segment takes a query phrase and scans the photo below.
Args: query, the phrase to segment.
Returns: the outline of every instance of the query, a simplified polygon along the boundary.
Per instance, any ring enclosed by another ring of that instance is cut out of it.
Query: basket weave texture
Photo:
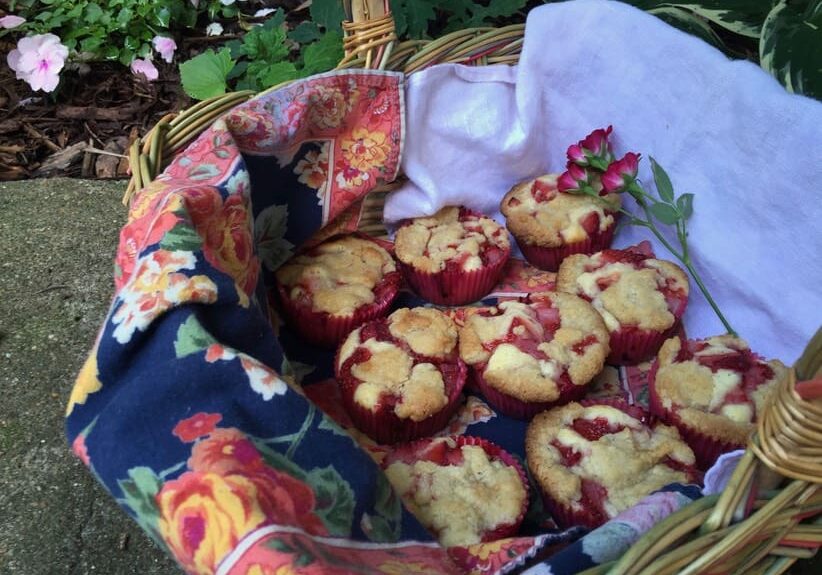
[[[726,489],[720,494],[700,499],[659,523],[616,562],[601,565],[584,573],[636,574],[759,573],[775,574],[784,572],[798,559],[814,557],[822,541],[822,336],[820,329],[773,398]],[[457,63],[469,65],[516,64],[523,44],[524,25],[461,30],[434,40],[397,41],[392,17],[382,0],[360,0],[346,6],[353,21],[345,23],[345,56],[338,68],[388,69],[412,73],[440,63]],[[182,150],[218,117],[256,94],[244,90],[204,101],[178,114],[165,117],[142,139],[135,142],[129,151],[132,174],[124,199],[125,203],[164,169],[178,151]],[[380,221],[385,192],[393,187],[389,184],[370,194],[359,229],[377,236],[384,230]]]

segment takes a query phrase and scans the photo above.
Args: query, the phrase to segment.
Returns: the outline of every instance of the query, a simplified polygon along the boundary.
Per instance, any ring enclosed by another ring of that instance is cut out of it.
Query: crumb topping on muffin
[[[354,390],[353,401],[374,412],[384,405],[392,405],[395,414],[400,418],[421,421],[438,412],[449,403],[449,393],[441,365],[458,362],[456,352],[457,330],[450,317],[433,308],[401,308],[384,320],[374,321],[353,331],[340,347],[336,363],[338,371],[344,367],[358,382]]]
[[[587,302],[573,295],[558,293],[546,293],[533,296],[531,303],[508,301],[469,316],[460,332],[460,354],[465,362],[481,372],[486,383],[498,390],[526,402],[549,402],[559,399],[563,387],[585,385],[601,370],[609,351],[607,331],[600,316]]]
[[[386,274],[396,271],[396,264],[389,253],[375,242],[354,236],[345,236],[334,240],[323,243],[294,258],[279,268],[276,273],[277,281],[285,287],[289,297],[296,301],[303,300],[310,304],[313,310],[339,316],[351,315],[358,307],[375,302],[374,288]]]
[[[575,510],[585,509],[594,513],[601,513],[603,521],[631,507],[646,495],[672,482],[690,482],[693,478],[694,453],[681,439],[676,428],[660,424],[651,427],[644,423],[641,410],[635,407],[624,411],[610,405],[583,405],[574,402],[537,415],[529,426],[526,436],[527,464],[541,486],[553,499]]]
[[[663,407],[675,411],[686,424],[709,436],[740,444],[745,443],[771,392],[787,373],[787,367],[778,360],[766,361],[751,351],[744,340],[730,335],[723,335],[700,340],[683,341],[677,337],[668,339],[659,351],[654,385]]]
[[[518,472],[515,468],[489,456],[481,446],[464,445],[459,448],[461,462],[453,464],[444,464],[423,459],[411,464],[401,461],[392,462],[386,469],[387,477],[414,515],[428,528],[436,532],[443,546],[479,544],[484,533],[502,525],[514,523],[520,515],[527,495]],[[453,439],[445,438],[437,441],[445,442],[453,449],[457,449]]]
[[[614,214],[621,205],[620,194],[610,194],[603,196],[602,201],[586,196],[560,192],[557,188],[558,174],[549,174],[514,186],[503,198],[500,205],[501,212],[505,215],[507,227],[518,239],[527,243],[544,247],[557,247],[564,244],[585,241],[593,234],[605,231],[614,224]]]
[[[657,259],[629,249],[625,250],[605,250],[592,255],[575,254],[565,258],[560,267],[557,278],[557,287],[560,291],[577,294],[590,302],[602,316],[608,329],[613,332],[625,326],[629,326],[651,331],[663,331],[672,327],[678,319],[672,312],[687,298],[689,291],[688,279],[682,269],[672,262]]]
[[[480,269],[487,264],[492,251],[509,250],[510,242],[506,229],[490,218],[460,207],[450,206],[442,209],[432,216],[413,219],[398,229],[395,238],[395,253],[401,262],[411,265],[417,270],[428,273],[435,273],[444,270],[450,265],[467,272]]]

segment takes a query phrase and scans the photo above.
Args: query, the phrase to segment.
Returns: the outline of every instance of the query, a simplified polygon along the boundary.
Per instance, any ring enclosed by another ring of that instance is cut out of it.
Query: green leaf
[[[341,60],[344,54],[343,49],[342,36],[335,32],[327,32],[318,41],[307,46],[303,53],[304,66],[300,73],[303,77],[333,69]]]
[[[647,11],[671,25],[683,31],[700,38],[709,44],[724,50],[725,46],[721,39],[706,20],[685,9],[672,6],[665,6]]]
[[[682,216],[682,218],[686,220],[689,219],[693,212],[693,201],[694,193],[686,193],[678,197],[676,202],[677,208]]]
[[[773,9],[764,22],[760,42],[760,65],[783,84],[788,91],[822,99],[822,0],[806,0],[789,3],[785,0],[781,0]]]
[[[208,332],[203,327],[193,314],[178,328],[174,344],[176,358],[184,357],[204,350],[216,342],[215,338]]]
[[[352,524],[355,504],[353,491],[349,485],[336,470],[332,465],[322,468],[317,468],[310,471],[307,476],[307,481],[313,489],[316,499],[315,513],[322,519],[331,536],[346,536],[350,535]]]
[[[649,206],[650,211],[655,218],[664,224],[673,225],[680,219],[678,212],[675,208],[667,204],[657,202]]]
[[[446,30],[452,30],[482,26],[491,23],[495,18],[508,17],[514,14],[525,6],[526,0],[496,0],[489,2],[487,6],[468,0],[459,0],[441,4],[439,7],[452,13]]]
[[[437,18],[436,9],[438,2],[431,0],[392,0],[391,5],[392,13],[395,14],[395,21],[399,35],[403,35],[407,32],[408,37],[417,39],[423,37],[428,27],[429,22]]]
[[[160,514],[155,499],[163,483],[151,468],[145,467],[135,467],[128,471],[129,479],[118,480],[118,484],[123,494],[123,498],[117,500],[131,510],[140,526],[144,529],[161,548],[166,548],[158,529]]]
[[[274,19],[270,19],[261,26],[257,26],[245,34],[242,44],[239,49],[239,53],[247,56],[250,60],[264,63],[273,64],[287,58],[289,50],[285,43],[286,33],[281,24],[277,24]]]
[[[379,474],[377,481],[374,510],[375,514],[364,514],[362,522],[366,536],[372,541],[381,542],[398,542],[401,532],[401,518],[402,508],[400,500],[384,474]]]
[[[662,167],[657,163],[653,157],[650,157],[650,160],[658,194],[661,199],[669,203],[673,201],[674,195],[672,184],[668,175]]]
[[[258,450],[262,456],[266,464],[276,469],[284,472],[302,481],[306,481],[307,475],[300,467],[281,453],[268,446],[264,440],[252,438],[254,445]],[[270,441],[275,441],[278,439],[273,437]]]
[[[310,15],[312,20],[327,30],[341,31],[341,22],[345,18],[345,14],[341,0],[313,0],[310,9]]]
[[[266,269],[274,271],[293,254],[295,246],[284,237],[287,228],[288,212],[288,205],[273,205],[262,210],[255,220],[254,230],[255,236],[255,243],[258,249],[259,256]]]
[[[185,92],[194,99],[203,100],[226,93],[226,78],[234,65],[228,49],[224,48],[217,53],[210,49],[203,53],[181,64],[179,68],[182,84]]]
[[[664,7],[675,7],[689,11],[732,33],[751,38],[759,38],[762,23],[770,9],[771,4],[764,0],[702,0],[678,2],[667,2],[656,0],[628,0],[630,4],[649,11],[655,8]]]
[[[87,4],[85,11],[85,18],[86,24],[92,24],[98,21],[103,15],[103,11],[98,4]]]
[[[171,19],[171,11],[166,7],[164,6],[157,9],[154,13],[154,23],[158,26],[165,28],[169,28],[170,23]]]
[[[314,41],[322,37],[322,33],[315,22],[307,21],[303,21],[295,28],[289,32],[288,31],[287,37],[292,40],[301,44],[306,44]]]
[[[165,233],[160,243],[160,247],[169,251],[196,251],[201,249],[203,241],[201,237],[192,226],[182,221]]]
[[[262,88],[264,89],[298,78],[298,73],[296,67],[292,62],[278,62],[264,67],[256,76]]]

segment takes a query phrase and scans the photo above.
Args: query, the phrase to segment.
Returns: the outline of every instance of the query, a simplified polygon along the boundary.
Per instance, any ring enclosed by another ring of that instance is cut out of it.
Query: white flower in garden
[[[63,67],[68,56],[68,48],[61,43],[58,36],[49,33],[24,37],[19,40],[16,48],[7,54],[7,62],[10,68],[15,71],[17,79],[21,79],[27,82],[33,90],[53,91],[59,83],[59,74]]]
[[[196,8],[198,8],[199,4],[199,0],[190,0],[192,6]]]
[[[15,15],[8,15],[0,18],[0,28],[10,29],[15,28],[26,22],[26,19]]]
[[[145,59],[137,59],[133,60],[130,67],[133,74],[136,76],[142,75],[149,81],[155,81],[159,76],[159,72],[152,62],[147,58]]]
[[[212,22],[207,26],[205,31],[207,36],[220,36],[223,32],[223,28],[221,24],[216,22]]]
[[[220,0],[220,3],[224,6],[229,6],[233,4],[234,4],[235,0]]]
[[[177,47],[175,40],[171,38],[162,36],[155,36],[152,41],[152,44],[154,48],[160,55],[162,59],[168,63],[172,62],[174,52],[176,51]]]
[[[273,13],[277,11],[276,10],[272,8],[264,8],[266,9],[261,9],[256,11],[253,16],[256,18],[261,18]]]

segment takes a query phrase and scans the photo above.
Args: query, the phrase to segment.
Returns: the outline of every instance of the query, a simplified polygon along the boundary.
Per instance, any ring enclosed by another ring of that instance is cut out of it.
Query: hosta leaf
[[[226,77],[233,67],[234,63],[227,48],[223,49],[216,53],[211,49],[181,64],[179,68],[181,80],[185,92],[193,98],[202,100],[223,94],[226,90]]]
[[[666,6],[648,10],[649,13],[654,15],[671,25],[683,31],[698,37],[702,39],[706,42],[720,49],[724,49],[724,45],[722,41],[707,21],[687,10],[681,8],[670,6]]]
[[[656,0],[629,0],[630,4],[648,11],[653,9],[674,7],[689,11],[735,34],[753,38],[759,38],[762,23],[771,7],[770,3],[765,0],[699,0],[679,2],[667,2]]]
[[[793,2],[782,0],[772,10],[763,24],[762,35],[760,42],[760,63],[762,67],[781,82],[789,91],[817,98],[822,100],[822,0],[816,0]]]

